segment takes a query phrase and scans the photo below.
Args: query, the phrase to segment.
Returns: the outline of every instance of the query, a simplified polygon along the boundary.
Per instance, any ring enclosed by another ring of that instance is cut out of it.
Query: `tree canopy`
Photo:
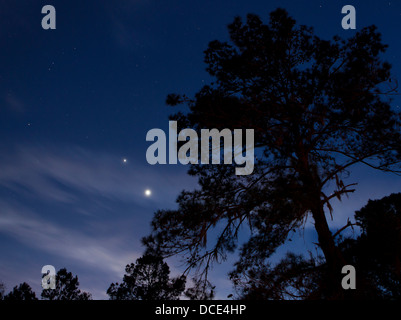
[[[205,53],[206,69],[215,81],[205,86],[192,98],[177,93],[167,96],[167,104],[174,105],[184,104],[189,108],[170,116],[182,127],[191,127],[199,132],[203,128],[254,129],[257,158],[253,174],[246,176],[235,176],[234,165],[192,165],[188,173],[197,176],[200,188],[193,191],[183,191],[177,199],[178,210],[157,210],[152,223],[152,234],[143,241],[149,245],[157,243],[166,255],[182,254],[189,268],[198,268],[198,275],[206,278],[212,262],[222,260],[237,247],[239,229],[246,224],[251,231],[251,236],[241,248],[238,265],[244,272],[270,257],[286,240],[290,232],[301,226],[311,215],[318,235],[318,243],[323,255],[328,273],[325,296],[332,299],[341,298],[341,267],[348,263],[343,253],[338,247],[328,225],[326,214],[333,214],[331,201],[353,192],[355,184],[343,182],[348,172],[354,164],[363,164],[379,170],[400,173],[400,115],[391,108],[389,95],[397,89],[396,82],[391,76],[391,65],[381,58],[387,48],[375,26],[363,28],[348,40],[336,36],[329,40],[324,40],[313,34],[312,28],[300,25],[281,8],[270,13],[270,21],[265,25],[257,15],[249,14],[245,22],[238,17],[228,27],[231,42],[211,41]],[[214,242],[210,237],[211,230],[217,235]]]
[[[122,283],[112,283],[108,289],[107,292],[111,300],[177,300],[184,291],[186,281],[185,277],[179,277],[170,279],[170,270],[168,265],[158,253],[147,251],[143,256],[137,259],[135,263],[128,264],[125,269],[126,273],[123,278]]]
[[[6,295],[4,296],[4,300],[10,301],[17,300],[38,300],[35,293],[29,285],[25,282],[24,282],[19,285],[14,287],[13,290]]]
[[[91,294],[87,292],[82,292],[79,288],[79,283],[77,275],[74,277],[72,273],[68,272],[66,268],[62,268],[57,272],[56,277],[56,289],[43,289],[41,295],[42,299],[47,300],[91,300]]]

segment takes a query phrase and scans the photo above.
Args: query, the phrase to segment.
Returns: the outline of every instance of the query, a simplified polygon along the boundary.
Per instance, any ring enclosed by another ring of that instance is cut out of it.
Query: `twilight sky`
[[[57,270],[64,267],[79,277],[81,289],[91,292],[95,299],[107,299],[106,291],[111,282],[121,281],[126,264],[134,261],[144,252],[139,240],[150,232],[150,222],[156,209],[175,208],[175,200],[181,190],[196,188],[196,180],[186,175],[187,167],[180,165],[152,166],[146,163],[145,153],[150,143],[144,140],[148,130],[159,127],[167,132],[169,114],[174,112],[164,104],[167,93],[184,93],[191,96],[210,80],[205,70],[203,55],[209,41],[228,39],[227,26],[235,16],[256,13],[267,23],[269,12],[279,7],[285,8],[299,23],[313,26],[317,35],[327,39],[337,34],[344,37],[352,36],[355,31],[341,29],[341,6],[353,4],[357,13],[357,30],[375,23],[389,47],[385,57],[393,66],[393,75],[401,81],[401,2],[376,0],[352,1],[245,0],[128,0],[46,1],[0,0],[0,280],[6,284],[7,292],[23,281],[27,281],[40,296],[41,266],[51,263]],[[376,199],[401,190],[401,179],[397,176],[375,172],[358,166],[352,173],[349,182],[358,182],[357,192],[341,203],[334,203],[334,220],[329,223],[334,231],[370,199]],[[232,290],[226,275],[231,269],[234,258],[214,269],[212,280],[217,286],[217,298],[225,298]],[[278,256],[287,250],[315,250],[311,243],[316,235],[308,223],[297,240],[279,251]],[[56,8],[57,30],[43,30],[41,8],[48,3]],[[175,275],[184,269],[177,261],[171,261],[170,266]],[[394,97],[393,107],[399,109],[401,97]],[[152,191],[151,196],[144,196],[146,188]]]

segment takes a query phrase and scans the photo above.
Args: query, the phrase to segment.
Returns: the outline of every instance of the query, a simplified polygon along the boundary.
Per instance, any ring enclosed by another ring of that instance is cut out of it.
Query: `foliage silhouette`
[[[267,260],[264,264],[260,264],[249,268],[244,272],[238,268],[229,274],[236,289],[239,293],[239,298],[249,300],[290,300],[294,299],[299,300],[303,299],[324,298],[316,295],[324,283],[323,279],[324,271],[324,260],[322,264],[321,259],[312,257],[306,259],[301,255],[297,255],[290,252],[277,265],[272,267]]]
[[[189,174],[199,177],[200,190],[183,191],[178,198],[178,210],[158,210],[153,217],[151,235],[142,240],[146,245],[159,245],[165,256],[177,254],[183,255],[189,269],[198,268],[197,276],[206,280],[211,264],[225,259],[227,254],[236,249],[239,229],[247,224],[252,233],[247,243],[242,246],[238,264],[244,272],[269,258],[276,248],[284,243],[291,232],[302,225],[310,215],[313,219],[328,273],[325,296],[331,299],[342,299],[341,268],[348,263],[337,245],[328,224],[325,213],[333,214],[331,201],[355,191],[354,184],[343,181],[351,167],[356,164],[363,164],[379,170],[400,173],[400,115],[391,109],[389,96],[397,90],[397,82],[391,79],[391,65],[380,58],[386,48],[375,26],[366,27],[345,41],[336,36],[331,40],[323,40],[314,35],[311,28],[300,26],[281,8],[270,13],[270,22],[265,25],[257,15],[249,14],[245,23],[238,17],[228,26],[231,42],[212,41],[205,53],[206,69],[216,81],[204,86],[192,99],[182,95],[172,94],[167,97],[167,103],[174,106],[184,104],[190,108],[188,113],[181,111],[170,117],[178,122],[179,128],[192,127],[199,133],[202,128],[254,129],[257,157],[253,174],[246,176],[235,176],[234,165],[192,165]],[[210,241],[208,235],[214,228],[218,234],[216,241]]]
[[[379,200],[370,200],[367,205],[355,213],[355,219],[362,228],[362,233],[355,242],[349,244],[345,243],[351,257],[353,257],[353,262],[359,272],[365,274],[368,280],[373,283],[379,297],[391,299],[401,299],[401,193],[397,193]]]
[[[56,277],[56,289],[43,289],[41,294],[42,300],[91,300],[91,294],[87,292],[82,292],[79,288],[79,283],[77,275],[74,277],[72,273],[67,271],[66,268],[62,268],[57,272]]]
[[[338,246],[349,263],[357,269],[357,281],[355,293],[347,298],[372,299],[401,299],[401,193],[397,193],[379,200],[369,200],[368,204],[355,213],[355,219],[362,232],[356,239],[349,238],[339,239]],[[239,298],[246,299],[325,299],[325,287],[328,274],[324,259],[311,257],[306,259],[300,255],[290,253],[275,266],[271,267],[267,261],[263,264],[248,269],[245,273],[241,270],[236,269],[230,275],[239,294]]]
[[[15,286],[11,292],[4,296],[4,300],[10,301],[15,300],[38,300],[36,296],[35,292],[33,292],[31,287],[25,282],[24,282],[19,285],[20,286]]]
[[[194,285],[194,286],[189,288],[184,292],[185,296],[191,300],[210,300],[214,299],[215,295],[215,286],[214,286],[208,281],[201,281],[201,279],[195,278],[193,279]]]
[[[148,249],[143,256],[137,259],[135,263],[128,264],[125,269],[126,273],[123,278],[122,283],[112,283],[108,289],[107,292],[111,300],[177,300],[184,291],[186,281],[185,277],[169,278],[170,272],[169,266],[157,252],[152,252]]]

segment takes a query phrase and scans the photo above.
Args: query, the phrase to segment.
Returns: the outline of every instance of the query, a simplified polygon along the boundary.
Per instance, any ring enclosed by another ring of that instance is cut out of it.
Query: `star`
[[[124,157],[122,161],[124,162],[122,163],[127,163],[128,160],[125,158]]]
[[[151,196],[152,193],[150,189],[146,189],[144,193],[146,197],[147,195],[147,197]]]

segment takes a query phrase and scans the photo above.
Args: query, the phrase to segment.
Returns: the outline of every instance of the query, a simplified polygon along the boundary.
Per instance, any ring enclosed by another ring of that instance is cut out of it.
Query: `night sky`
[[[188,168],[182,165],[148,165],[145,156],[147,148],[151,143],[144,140],[149,129],[160,128],[168,132],[168,115],[176,111],[164,105],[168,93],[184,93],[190,96],[211,80],[205,70],[202,54],[210,41],[228,39],[227,25],[238,15],[244,17],[248,13],[257,13],[267,23],[269,12],[281,6],[301,24],[312,26],[318,36],[329,39],[337,34],[343,37],[354,36],[355,31],[341,29],[341,8],[349,3],[356,7],[357,30],[372,24],[377,25],[389,47],[385,57],[393,66],[393,75],[401,81],[401,1],[366,0],[362,1],[293,1],[173,0],[66,1],[10,0],[0,2],[0,280],[6,284],[6,292],[26,280],[40,297],[41,267],[48,264],[55,266],[56,270],[64,267],[79,277],[81,289],[91,292],[94,299],[107,299],[106,291],[111,282],[121,281],[126,263],[134,262],[144,252],[139,240],[150,232],[150,222],[155,210],[175,207],[175,200],[181,190],[196,188],[196,180],[185,174]],[[363,167],[356,167],[347,181],[358,183],[357,191],[341,203],[334,202],[334,220],[329,222],[333,231],[337,229],[370,199],[377,199],[401,190],[401,179],[395,175],[379,173]],[[224,298],[233,290],[226,274],[232,269],[233,256],[225,264],[214,267],[211,280],[217,287],[217,298]],[[277,257],[287,250],[315,250],[312,244],[316,237],[311,220],[293,242],[278,252]],[[48,3],[56,8],[56,30],[43,30],[41,8]],[[177,262],[172,260],[170,266],[175,276],[185,269]],[[392,104],[397,110],[401,104],[400,97],[395,96]],[[145,190],[151,190],[151,195],[145,194]]]

